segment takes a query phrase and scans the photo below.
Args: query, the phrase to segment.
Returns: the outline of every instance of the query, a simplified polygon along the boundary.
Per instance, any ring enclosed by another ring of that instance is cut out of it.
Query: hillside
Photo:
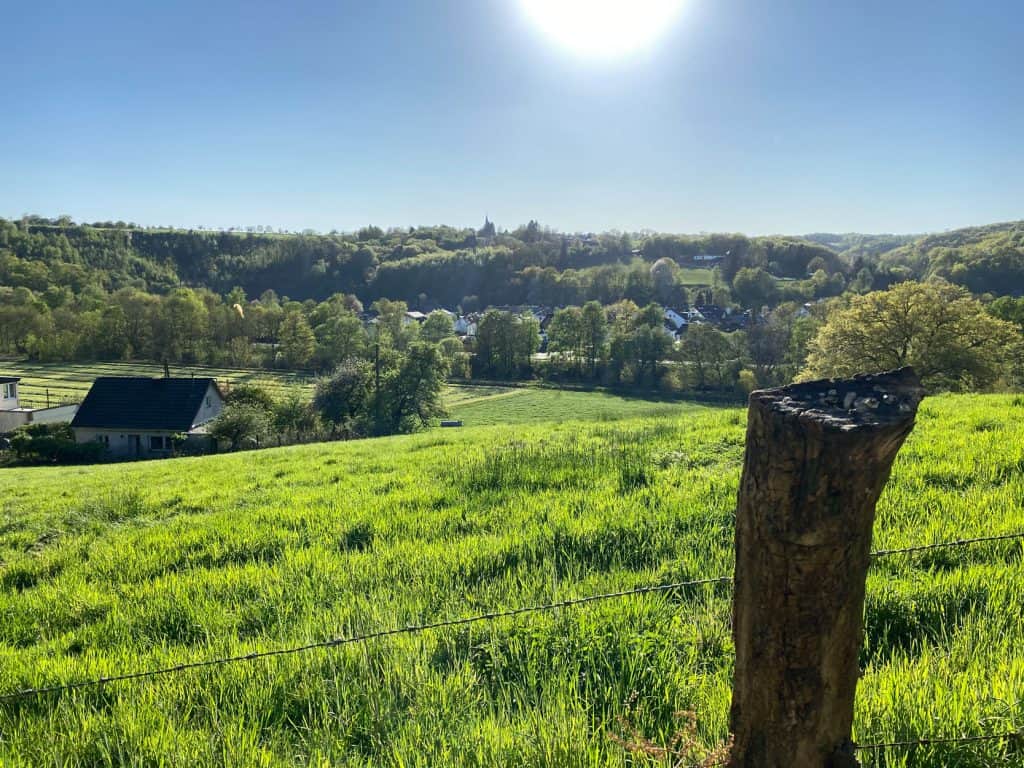
[[[907,267],[915,278],[940,277],[963,286],[976,293],[991,293],[997,295],[1024,295],[1024,220],[963,229],[940,234],[928,235],[910,244],[892,250],[880,256],[882,264]]]
[[[729,574],[732,563],[732,515],[743,447],[743,412],[731,407],[623,420],[439,430],[413,436],[140,464],[4,471],[0,476],[0,692],[141,670],[634,587]],[[635,764],[606,736],[623,714],[647,735],[664,744],[678,709],[697,713],[700,741],[711,746],[725,738],[731,669],[730,590],[720,584],[625,598],[341,646],[0,703],[0,762],[11,765],[157,764],[171,753],[180,764],[578,766]],[[877,561],[869,575],[866,639],[855,726],[859,742],[1004,732],[1024,720],[1024,577],[1019,540],[894,556]],[[1018,426],[1024,402],[1007,396],[945,396],[927,400],[878,509],[875,547],[889,548],[1024,530],[1024,447]],[[1020,744],[985,741],[861,753],[866,765],[1019,766]]]
[[[415,306],[464,306],[467,311],[490,305],[567,305],[594,299],[606,304],[627,298],[642,305],[653,300],[670,304],[684,301],[686,289],[696,290],[717,284],[714,276],[699,259],[706,255],[721,257],[719,273],[728,287],[742,268],[763,269],[776,278],[802,281],[819,269],[836,279],[827,286],[809,283],[781,298],[832,296],[849,286],[861,292],[907,278],[943,277],[979,293],[1024,294],[1024,222],[1010,222],[923,236],[814,233],[805,237],[747,237],[739,234],[681,235],[659,234],[570,234],[542,228],[534,222],[510,231],[460,229],[443,226],[385,230],[369,226],[356,233],[304,234],[271,233],[268,228],[226,232],[141,228],[121,222],[86,224],[29,217],[18,222],[0,220],[0,286],[28,288],[43,295],[52,308],[68,303],[68,295],[133,288],[163,295],[181,285],[208,289],[224,296],[237,287],[252,298],[269,290],[299,300],[322,300],[334,294],[354,294],[366,304],[378,298],[404,300]],[[661,258],[677,264],[671,285],[654,284],[650,267]]]

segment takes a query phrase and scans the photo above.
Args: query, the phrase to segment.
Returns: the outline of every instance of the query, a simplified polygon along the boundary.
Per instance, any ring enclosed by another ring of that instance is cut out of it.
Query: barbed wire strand
[[[291,647],[190,662],[143,671],[113,675],[71,683],[24,689],[0,695],[0,703],[40,695],[108,685],[112,683],[139,680],[202,668],[300,653],[399,635],[418,633],[431,630],[458,626],[533,613],[549,611],[589,603],[637,595],[670,591],[686,587],[720,583],[732,583],[732,577],[722,576],[661,585],[655,585],[570,599],[551,603],[492,612],[466,617],[376,631],[359,635],[335,638]],[[942,548],[967,546],[979,543],[1024,538],[1024,532],[1012,533],[966,539],[895,549],[874,551],[870,555],[875,558]]]
[[[855,749],[859,751],[873,751],[894,748],[903,748],[941,744],[978,742],[1015,739],[1016,738],[1024,738],[1024,729],[995,734],[954,737],[931,737],[909,740],[855,745]]]
[[[39,695],[107,685],[111,683],[145,679],[195,669],[278,656],[297,654],[317,649],[330,648],[403,634],[414,634],[430,630],[460,626],[531,613],[548,611],[595,602],[643,594],[672,591],[688,587],[732,582],[732,577],[724,576],[658,585],[647,586],[614,592],[604,593],[543,604],[492,612],[465,617],[388,629],[362,634],[335,638],[287,648],[268,650],[185,663],[144,671],[107,676],[73,683],[25,689],[0,695],[0,702]]]
[[[944,548],[972,545],[978,543],[1020,539],[1024,538],[1024,531],[1005,534],[977,537],[923,545],[919,545],[901,548],[875,551],[871,553],[873,557],[881,557],[898,554],[911,553]]]

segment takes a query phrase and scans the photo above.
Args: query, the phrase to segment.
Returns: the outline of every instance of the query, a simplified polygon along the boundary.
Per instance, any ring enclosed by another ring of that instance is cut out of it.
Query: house
[[[477,329],[476,315],[459,316],[454,323],[454,330],[457,336],[475,336]]]
[[[17,377],[0,376],[0,434],[9,433],[20,427],[34,423],[47,423],[68,422],[73,418],[77,409],[77,405],[64,403],[53,407],[35,408],[21,405],[19,398],[19,386],[21,379]]]
[[[0,377],[0,411],[8,411],[15,410],[19,407],[18,394],[18,385],[21,379],[17,377]]]
[[[664,317],[667,323],[671,325],[671,330],[676,331],[681,327],[689,324],[689,318],[671,308],[665,308],[664,313]]]
[[[101,377],[96,379],[71,424],[77,443],[98,441],[107,447],[111,455],[124,458],[156,458],[170,455],[173,437],[184,433],[191,441],[204,442],[206,438],[204,426],[214,419],[223,409],[224,401],[214,379],[208,378]]]
[[[409,325],[413,323],[417,323],[421,324],[427,319],[427,315],[419,311],[406,311],[402,321],[404,325]]]

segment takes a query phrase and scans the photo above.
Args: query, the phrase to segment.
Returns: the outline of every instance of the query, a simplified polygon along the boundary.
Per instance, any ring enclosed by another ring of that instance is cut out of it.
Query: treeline
[[[741,235],[684,236],[623,234],[569,235],[542,228],[534,222],[509,232],[497,232],[490,221],[479,231],[441,227],[383,230],[371,226],[352,234],[298,235],[146,229],[86,225],[29,217],[17,223],[0,219],[0,285],[49,292],[48,303],[56,305],[65,293],[112,292],[126,287],[163,295],[178,287],[206,288],[222,295],[239,286],[249,295],[258,295],[269,289],[294,298],[322,300],[336,293],[353,293],[368,303],[378,298],[402,299],[413,305],[428,301],[450,307],[542,303],[557,305],[595,300],[608,303],[626,298],[641,304],[651,300],[682,302],[686,298],[655,294],[649,267],[664,258],[679,266],[693,266],[698,255],[721,257],[725,287],[742,267],[761,268],[779,279],[803,279],[814,272],[808,265],[823,266],[827,274],[849,271],[836,254],[820,244],[792,238],[747,238]],[[680,287],[695,280],[679,279]]]
[[[641,233],[565,234],[531,223],[509,231],[500,231],[489,221],[479,230],[441,226],[384,230],[368,226],[354,233],[277,234],[264,227],[228,232],[142,228],[120,222],[73,223],[69,218],[49,219],[28,216],[17,222],[0,219],[0,286],[27,288],[44,295],[51,307],[66,302],[66,295],[108,294],[127,287],[163,296],[178,287],[206,288],[222,296],[237,287],[254,296],[269,290],[301,300],[323,300],[337,293],[356,295],[367,304],[379,298],[401,299],[416,307],[431,304],[471,310],[493,305],[543,304],[558,306],[595,300],[608,304],[622,299],[683,305],[686,286],[700,280],[678,274],[676,296],[651,279],[650,266],[662,259],[682,268],[717,262],[716,277],[703,287],[716,290],[716,302],[744,304],[767,299],[769,303],[883,289],[904,280],[940,277],[978,293],[1024,295],[1024,223],[1000,224],[923,237],[815,234],[807,237],[748,237],[734,233],[691,236]],[[751,278],[756,280],[775,283],[775,290],[732,293],[737,277]]]

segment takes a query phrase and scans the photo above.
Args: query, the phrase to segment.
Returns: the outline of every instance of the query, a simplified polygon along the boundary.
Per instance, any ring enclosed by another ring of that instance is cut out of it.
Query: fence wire
[[[491,612],[472,616],[404,626],[355,635],[334,638],[296,646],[196,661],[142,671],[118,674],[64,684],[27,688],[0,695],[0,703],[41,695],[104,686],[114,683],[141,680],[197,669],[302,653],[318,649],[324,649],[400,635],[406,635],[529,614],[549,611],[602,601],[632,596],[672,591],[692,586],[732,583],[732,576],[720,576],[660,585],[654,585],[563,600],[549,603]],[[873,558],[944,548],[960,547],[1001,540],[1024,539],[1023,531],[1019,532],[871,552]],[[874,748],[869,745],[861,748],[866,749]]]
[[[953,737],[930,737],[899,741],[863,744],[856,744],[854,748],[858,751],[878,751],[886,749],[903,749],[940,744],[955,744],[1004,740],[1010,740],[1024,737],[1024,729],[994,734]]]

